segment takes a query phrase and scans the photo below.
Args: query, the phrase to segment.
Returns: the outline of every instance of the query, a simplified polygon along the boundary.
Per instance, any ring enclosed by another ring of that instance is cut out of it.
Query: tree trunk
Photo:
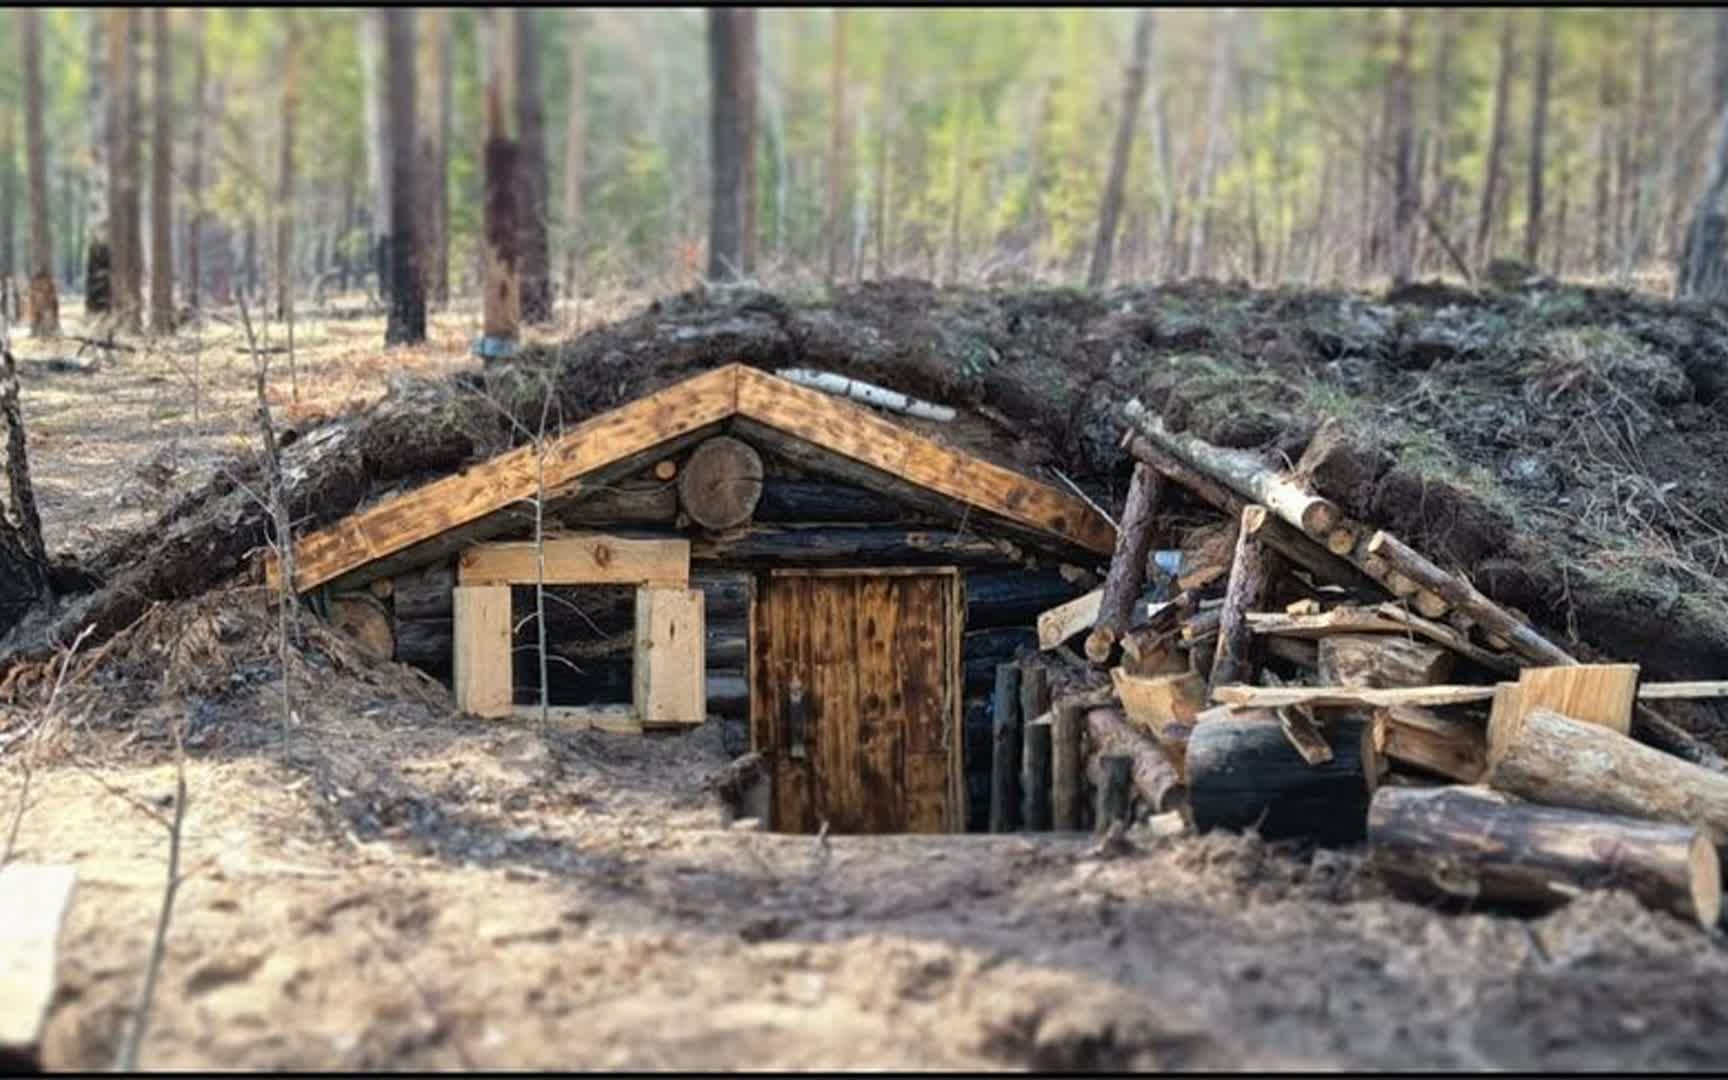
[[[1253,635],[1246,618],[1247,613],[1263,607],[1271,576],[1271,556],[1266,552],[1261,535],[1269,516],[1265,507],[1251,504],[1243,510],[1227,590],[1220,613],[1218,644],[1209,682],[1212,687],[1252,682],[1256,667],[1253,655]]]
[[[1479,267],[1485,264],[1490,256],[1490,243],[1501,183],[1509,97],[1514,55],[1514,10],[1503,12],[1499,46],[1498,72],[1496,78],[1480,208],[1477,221],[1473,262]]]
[[[301,59],[300,27],[294,11],[284,15],[288,21],[281,68],[277,188],[274,210],[276,217],[276,244],[274,273],[276,318],[285,321],[289,318],[293,297],[295,230],[295,157],[296,117]]]
[[[1557,905],[1583,889],[1626,888],[1646,904],[1694,920],[1707,929],[1713,929],[1721,913],[1722,885],[1718,855],[1708,836],[1695,826],[1655,824],[1635,819],[1517,803],[1486,789],[1467,787],[1420,789],[1387,787],[1375,793],[1367,820],[1372,863],[1378,871],[1428,898],[1436,895],[1473,902],[1484,900]]]
[[[831,286],[839,275],[845,221],[849,215],[845,203],[849,187],[846,174],[848,166],[848,119],[846,99],[846,12],[844,8],[832,8],[832,20],[829,116],[830,122],[827,166],[824,241],[826,265],[825,279]]]
[[[712,8],[707,11],[710,76],[710,147],[711,175],[708,279],[716,281],[737,280],[749,273],[747,225],[754,219],[750,211],[755,199],[753,171],[755,83],[755,12],[751,8]]]
[[[16,315],[10,305],[13,297],[14,279],[18,271],[15,240],[17,212],[17,109],[11,104],[0,106],[0,314],[9,319],[15,319]]]
[[[1412,90],[1412,70],[1415,12],[1407,7],[1398,10],[1397,59],[1392,75],[1391,92],[1394,167],[1391,277],[1395,285],[1408,282],[1415,272],[1416,218],[1420,197],[1418,189],[1419,174],[1414,157],[1414,112]]]
[[[1527,216],[1523,250],[1524,261],[1534,268],[1538,264],[1542,234],[1542,220],[1544,207],[1545,165],[1544,161],[1554,47],[1553,14],[1551,9],[1544,8],[1540,15],[1538,45],[1531,114],[1530,157],[1528,172]]]
[[[6,468],[11,507],[0,504],[0,638],[39,600],[49,593],[47,558],[29,470],[26,440],[19,400],[19,386],[14,358],[9,350],[0,351],[0,425],[6,428]],[[39,32],[25,22],[24,31],[39,50]],[[20,9],[20,16],[37,17],[35,9]]]
[[[420,37],[419,71],[418,78],[419,136],[417,143],[419,186],[417,201],[421,255],[420,273],[426,297],[434,306],[448,303],[447,224],[448,202],[448,144],[451,46],[450,11],[439,8],[427,8],[424,13],[425,22]]]
[[[1107,707],[1094,707],[1086,711],[1088,754],[1087,773],[1095,789],[1103,787],[1103,760],[1118,755],[1130,761],[1131,786],[1151,813],[1162,813],[1179,807],[1185,802],[1186,792],[1177,771],[1157,741],[1125,720],[1121,711]]]
[[[566,107],[566,136],[564,162],[563,212],[564,256],[563,288],[566,298],[575,298],[582,250],[581,238],[583,221],[582,208],[586,126],[586,77],[583,26],[584,13],[572,7],[566,11],[568,47],[569,90]]]
[[[544,97],[540,68],[540,17],[532,7],[513,8],[517,84],[515,102],[517,110],[519,155],[517,177],[520,188],[518,210],[521,320],[535,326],[550,321],[553,312],[548,237],[548,196],[549,188]]]
[[[484,84],[486,129],[484,152],[483,260],[484,278],[482,355],[503,357],[513,351],[520,331],[520,244],[523,234],[519,224],[521,186],[516,176],[520,165],[520,150],[509,125],[514,114],[507,99],[515,85],[515,35],[501,22],[508,14],[491,8],[481,14],[481,54],[485,68]]]
[[[895,117],[895,49],[885,49],[883,55],[876,92],[877,118],[873,189],[874,277],[879,280],[885,278],[890,259],[888,249],[891,233],[888,222],[890,150]]]
[[[1109,280],[1115,240],[1135,134],[1138,129],[1147,76],[1154,21],[1152,9],[1140,9],[1136,14],[1130,55],[1107,177],[1099,214],[1098,227],[1087,277],[1088,288],[1102,289]]]
[[[1214,178],[1220,156],[1219,142],[1222,137],[1229,86],[1230,60],[1229,47],[1234,28],[1235,12],[1215,10],[1212,15],[1218,23],[1215,50],[1208,95],[1206,134],[1200,167],[1194,172],[1189,197],[1190,234],[1184,272],[1199,275],[1206,274],[1208,207],[1211,197]]]
[[[58,299],[53,276],[53,249],[50,229],[46,149],[44,132],[40,13],[31,7],[17,10],[24,72],[26,144],[31,225],[29,294],[31,330],[35,336],[51,336],[59,333]]]
[[[192,8],[190,16],[192,23],[192,47],[194,51],[194,72],[191,108],[192,133],[187,178],[189,208],[186,219],[185,288],[186,306],[195,312],[200,310],[202,275],[201,229],[204,210],[205,151],[208,123],[208,54],[206,36],[207,11],[202,8]]]
[[[391,216],[390,253],[392,285],[384,344],[418,344],[426,340],[426,308],[420,275],[414,209],[415,184],[414,163],[416,110],[415,42],[414,10],[400,7],[383,9],[391,147]]]
[[[142,289],[143,255],[141,237],[139,114],[138,65],[141,16],[136,9],[110,9],[108,46],[111,76],[109,147],[112,302],[118,328],[133,332],[141,331],[143,311]]]
[[[1694,207],[1676,277],[1676,295],[1684,299],[1716,299],[1728,292],[1728,221],[1720,207],[1724,194],[1728,192],[1728,106],[1720,111],[1711,159],[1711,168],[1703,191]]]
[[[172,44],[169,34],[169,16],[166,7],[151,8],[153,67],[152,87],[153,109],[151,201],[150,330],[159,335],[172,333],[175,321],[173,294],[173,204],[172,117],[173,113]]]
[[[453,122],[454,74],[453,63],[454,35],[450,14],[446,12],[440,14],[437,26],[438,76],[436,87],[438,110],[436,129],[434,193],[436,226],[433,271],[433,298],[439,306],[448,304],[450,299],[450,203],[449,178]]]
[[[386,299],[390,296],[390,277],[387,259],[388,238],[391,232],[391,163],[393,159],[386,103],[384,17],[381,9],[363,11],[360,20],[360,47],[363,84],[365,140],[370,208],[366,252],[377,281],[379,296]]]

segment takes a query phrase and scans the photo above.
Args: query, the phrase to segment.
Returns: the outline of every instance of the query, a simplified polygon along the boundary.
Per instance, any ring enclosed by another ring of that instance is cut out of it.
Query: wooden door
[[[751,622],[752,692],[752,742],[769,767],[774,790],[770,827],[785,832],[814,833],[825,819],[833,833],[940,832],[962,829],[960,706],[961,577],[952,567],[869,571],[773,571],[761,580]]]

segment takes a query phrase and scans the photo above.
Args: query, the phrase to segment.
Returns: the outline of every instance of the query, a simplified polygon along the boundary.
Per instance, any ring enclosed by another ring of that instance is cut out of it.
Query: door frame
[[[859,567],[789,567],[759,571],[750,596],[747,622],[750,749],[763,755],[766,773],[772,780],[778,769],[777,755],[765,748],[761,734],[775,719],[766,715],[766,696],[757,692],[758,664],[761,660],[759,608],[774,579],[795,578],[858,578],[937,577],[950,581],[947,679],[944,686],[943,727],[947,764],[943,828],[947,833],[966,831],[966,798],[964,744],[964,689],[965,577],[958,565]],[[778,830],[778,800],[770,792],[768,828]]]

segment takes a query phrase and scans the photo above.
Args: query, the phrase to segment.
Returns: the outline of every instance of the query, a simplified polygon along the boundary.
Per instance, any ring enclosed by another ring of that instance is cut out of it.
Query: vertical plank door
[[[825,820],[833,833],[931,832],[958,829],[959,683],[960,577],[950,568],[888,571],[776,571],[763,578],[752,623],[752,740],[772,770],[774,798],[770,826],[783,832],[814,832]]]

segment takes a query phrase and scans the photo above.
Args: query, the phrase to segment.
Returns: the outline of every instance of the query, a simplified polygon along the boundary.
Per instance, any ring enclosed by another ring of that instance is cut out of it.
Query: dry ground
[[[1721,940],[1618,895],[1591,896],[1541,920],[1434,911],[1387,896],[1352,854],[1273,851],[1252,838],[1132,839],[1134,851],[1105,858],[1087,837],[786,837],[728,830],[703,783],[725,760],[712,727],[676,738],[552,735],[459,719],[436,693],[411,695],[395,672],[348,669],[311,649],[295,674],[302,721],[283,734],[271,648],[251,626],[215,639],[222,660],[122,723],[115,702],[137,686],[96,682],[71,688],[22,818],[18,857],[77,865],[80,885],[63,944],[63,989],[50,1021],[43,1058],[54,1069],[106,1068],[142,976],[168,849],[162,828],[128,799],[164,809],[174,790],[163,725],[185,723],[191,754],[184,867],[193,874],[179,897],[143,1064],[153,1069],[726,1068],[1721,1069],[1728,1060],[1728,953]],[[51,547],[80,548],[102,531],[133,524],[251,434],[252,371],[230,328],[210,329],[195,419],[184,356],[160,350],[123,356],[90,374],[52,372],[42,360],[73,351],[20,341],[37,474]],[[301,416],[378,393],[396,368],[460,366],[473,317],[439,318],[432,348],[379,357],[377,321],[309,320],[302,328]],[[256,591],[211,599],[267,625]],[[7,823],[20,791],[14,747],[0,792]],[[271,385],[283,413],[295,413],[284,372]],[[138,472],[179,440],[164,470]]]

